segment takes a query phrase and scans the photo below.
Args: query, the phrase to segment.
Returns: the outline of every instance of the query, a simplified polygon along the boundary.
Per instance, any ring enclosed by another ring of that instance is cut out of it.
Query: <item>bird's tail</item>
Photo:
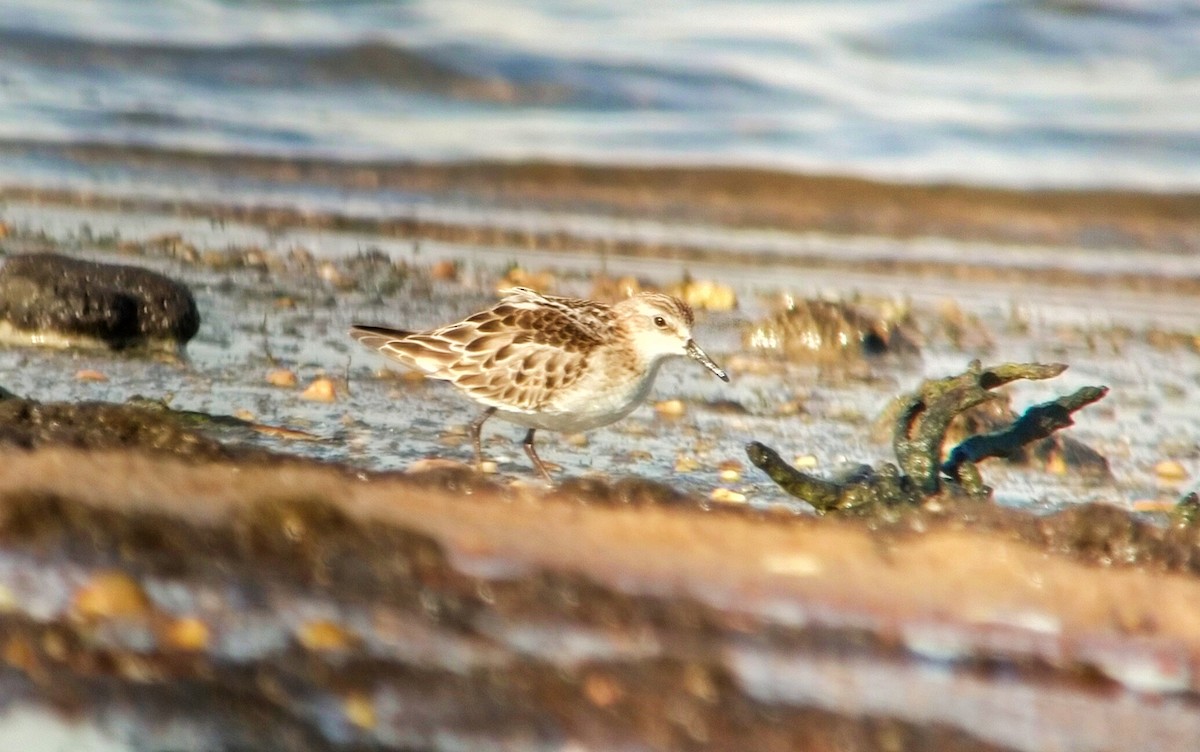
[[[414,334],[410,331],[365,325],[353,324],[349,331],[350,336],[367,347],[378,350],[392,340],[402,339]]]

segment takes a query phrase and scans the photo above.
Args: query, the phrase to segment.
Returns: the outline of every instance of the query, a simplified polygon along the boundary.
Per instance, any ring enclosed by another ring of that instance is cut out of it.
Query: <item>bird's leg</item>
[[[469,429],[474,451],[476,469],[482,471],[481,430],[485,421],[493,415],[496,411],[496,407],[488,407],[470,424]]]
[[[534,445],[535,429],[531,428],[527,433],[523,442],[524,449],[541,476],[550,484],[554,481],[536,451]]]

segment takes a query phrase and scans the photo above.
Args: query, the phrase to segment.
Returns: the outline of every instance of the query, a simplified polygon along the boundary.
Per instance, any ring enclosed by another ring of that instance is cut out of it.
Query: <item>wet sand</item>
[[[556,165],[342,166],[76,148],[56,155],[81,161],[130,160],[149,170],[205,173],[305,190],[338,185],[348,199],[383,188],[421,193],[418,215],[396,218],[246,197],[182,199],[8,185],[0,213],[5,253],[46,250],[152,267],[189,284],[205,319],[184,363],[104,353],[3,348],[1,387],[44,401],[164,399],[177,408],[245,418],[207,435],[295,458],[268,470],[220,453],[188,461],[143,451],[7,450],[0,474],[0,591],[11,606],[2,616],[4,680],[27,706],[9,706],[10,723],[71,696],[93,732],[153,746],[193,737],[298,748],[460,748],[499,741],[523,748],[723,748],[752,739],[754,749],[1134,749],[1189,749],[1197,733],[1196,542],[1162,515],[1200,470],[1194,405],[1200,273],[1188,252],[1200,236],[1197,197],[943,189],[741,171],[609,169]],[[447,389],[397,376],[344,336],[351,319],[422,327],[486,306],[514,264],[567,294],[590,294],[600,276],[634,275],[655,286],[678,284],[685,273],[731,285],[737,309],[699,313],[698,338],[735,377],[729,388],[682,361],[665,368],[653,400],[679,400],[681,415],[646,409],[582,439],[549,435],[540,449],[566,483],[555,493],[534,484],[512,427],[497,426],[484,443],[499,472],[482,477],[453,468],[399,475],[422,458],[467,460],[464,426],[473,413]],[[747,463],[742,447],[753,438],[831,474],[840,463],[893,459],[869,425],[890,398],[928,375],[948,375],[973,358],[1069,363],[1063,377],[1010,390],[1017,408],[1094,383],[1112,390],[1067,432],[1107,457],[1112,477],[1084,477],[1063,466],[982,466],[1000,507],[934,506],[886,523],[816,518]],[[907,306],[921,349],[917,357],[794,359],[753,351],[744,334],[792,294]],[[333,382],[333,401],[304,400],[302,390],[318,377]],[[304,430],[311,442],[253,429],[250,424]],[[276,368],[294,373],[294,387],[266,383]],[[120,609],[90,591],[127,593]]]
[[[55,160],[102,172],[113,167],[175,176],[256,181],[277,185],[297,184],[361,191],[407,192],[493,206],[530,206],[559,211],[583,210],[600,216],[852,235],[877,235],[900,238],[931,237],[1024,244],[1061,245],[1184,253],[1200,249],[1196,218],[1200,216],[1200,193],[1162,194],[1110,190],[1016,190],[953,185],[918,185],[732,167],[619,167],[547,162],[389,163],[348,163],[249,156],[219,157],[200,153],[79,144],[67,146],[13,141],[0,143],[0,151]],[[89,203],[104,197],[66,194],[60,199]]]

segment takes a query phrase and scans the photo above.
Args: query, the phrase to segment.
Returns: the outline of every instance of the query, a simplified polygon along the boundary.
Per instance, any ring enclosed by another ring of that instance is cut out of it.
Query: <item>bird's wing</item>
[[[515,288],[493,308],[477,313],[460,322],[424,332],[405,332],[377,327],[354,326],[350,334],[368,346],[405,365],[425,373],[428,377],[450,381],[479,403],[509,411],[534,412],[546,404],[555,391],[572,386],[585,371],[589,354],[602,343],[612,323],[606,320],[604,307],[589,302],[543,296],[525,288]]]

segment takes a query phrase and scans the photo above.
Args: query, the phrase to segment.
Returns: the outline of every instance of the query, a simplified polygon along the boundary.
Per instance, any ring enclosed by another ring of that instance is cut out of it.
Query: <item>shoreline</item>
[[[746,269],[800,270],[833,274],[867,274],[875,277],[1049,289],[1100,289],[1130,293],[1192,297],[1200,295],[1200,274],[1157,262],[1185,258],[1185,254],[1125,250],[1120,253],[1139,254],[1146,264],[1138,269],[1127,263],[1081,267],[1054,251],[1064,246],[1038,245],[1037,259],[1010,257],[999,263],[997,255],[1023,246],[989,240],[952,238],[950,242],[961,243],[957,257],[926,255],[896,244],[877,251],[850,251],[858,236],[844,236],[844,249],[833,234],[819,247],[799,232],[782,245],[751,241],[734,248],[717,235],[662,237],[623,233],[596,233],[576,228],[513,222],[488,217],[485,208],[479,211],[480,220],[423,219],[410,213],[395,217],[376,217],[295,207],[282,200],[279,204],[233,198],[227,202],[114,195],[83,190],[53,189],[0,185],[0,202],[123,214],[241,224],[277,233],[326,233],[367,236],[396,241],[464,246],[480,249],[508,249],[515,253],[561,254],[556,258],[586,259],[591,256],[703,266],[729,266]],[[171,241],[167,237],[132,238],[113,236],[110,243],[148,247]],[[1074,257],[1119,252],[1071,246]],[[103,238],[92,238],[94,246],[105,247]],[[668,226],[682,231],[687,225]],[[1200,250],[1200,230],[1195,238]]]
[[[927,237],[1032,245],[1074,246],[1091,249],[1151,250],[1183,254],[1200,250],[1200,192],[1158,193],[1109,189],[1017,189],[946,184],[917,184],[749,168],[607,165],[546,161],[395,162],[350,161],[225,154],[100,144],[55,144],[25,141],[0,141],[0,153],[70,163],[77,170],[111,169],[176,174],[180,185],[193,178],[252,181],[290,187],[334,188],[356,192],[404,191],[448,201],[509,208],[534,206],[548,211],[581,211],[616,219],[640,219],[851,236],[870,235],[905,239]],[[72,190],[22,188],[19,181],[10,181],[1,194],[7,199],[32,189],[43,201],[83,203],[83,196],[107,195],[102,186]]]

